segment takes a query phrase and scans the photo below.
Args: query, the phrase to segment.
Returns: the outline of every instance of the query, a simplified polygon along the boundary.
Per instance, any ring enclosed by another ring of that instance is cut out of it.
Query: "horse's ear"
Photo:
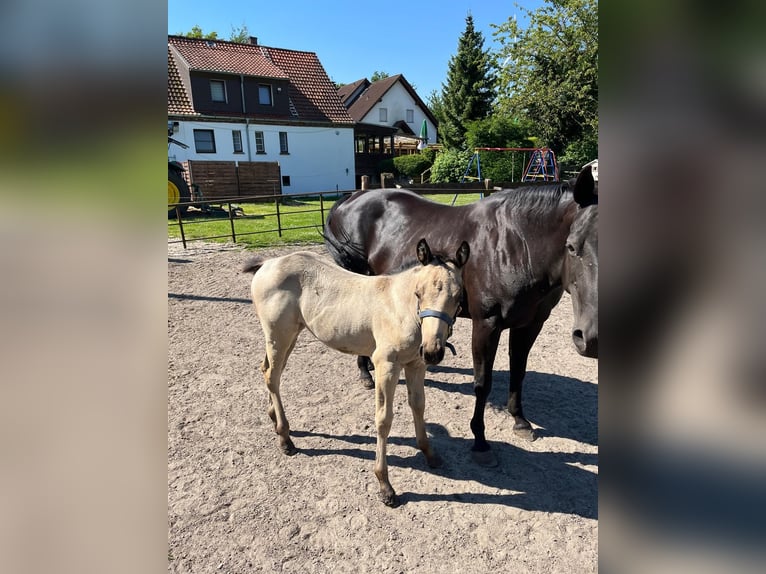
[[[456,252],[456,262],[459,267],[463,267],[468,260],[470,253],[470,249],[468,243],[464,240]]]
[[[596,203],[598,199],[595,188],[595,181],[592,172],[592,166],[588,165],[579,174],[575,182],[573,192],[575,202],[582,207],[584,207]]]
[[[422,265],[426,265],[431,262],[434,258],[425,238],[423,238],[418,242],[417,249],[417,256]]]

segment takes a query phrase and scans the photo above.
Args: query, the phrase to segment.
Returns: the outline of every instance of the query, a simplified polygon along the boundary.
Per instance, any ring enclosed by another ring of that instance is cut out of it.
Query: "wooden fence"
[[[186,171],[187,181],[193,191],[195,200],[202,201],[224,200],[235,198],[239,199],[278,195],[282,194],[280,166],[278,162],[247,162],[186,160],[183,164]]]

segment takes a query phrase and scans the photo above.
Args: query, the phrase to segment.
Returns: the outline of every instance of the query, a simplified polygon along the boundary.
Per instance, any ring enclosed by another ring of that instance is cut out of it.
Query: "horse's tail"
[[[258,256],[254,256],[247,261],[243,266],[241,270],[242,273],[257,273],[265,263],[265,258]]]
[[[367,275],[372,275],[367,259],[367,254],[363,244],[354,241],[348,231],[338,223],[334,217],[338,208],[351,196],[345,196],[333,205],[328,214],[322,235],[327,249],[332,258],[339,266],[356,273]]]

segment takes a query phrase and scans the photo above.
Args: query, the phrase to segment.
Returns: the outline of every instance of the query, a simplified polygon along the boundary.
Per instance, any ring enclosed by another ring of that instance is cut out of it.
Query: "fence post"
[[[230,223],[231,227],[231,231],[233,242],[236,243],[236,239],[234,221],[233,213],[232,209],[231,202],[227,202]]]
[[[181,235],[183,246],[185,250],[187,247],[182,220],[182,216],[180,206],[176,205],[175,209]]]
[[[320,194],[319,199],[320,197],[320,205],[321,223],[323,229],[325,224],[324,211],[323,194]]]
[[[275,198],[276,211],[278,230],[278,237],[282,237],[281,219],[279,205],[279,197]]]

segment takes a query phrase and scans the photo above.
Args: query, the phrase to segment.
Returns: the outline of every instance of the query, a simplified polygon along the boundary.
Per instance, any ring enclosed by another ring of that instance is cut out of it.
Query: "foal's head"
[[[458,312],[463,290],[462,268],[467,261],[470,253],[469,245],[464,241],[457,250],[454,260],[443,260],[433,255],[425,239],[421,239],[417,246],[417,256],[423,267],[417,275],[416,294],[418,302],[418,311],[421,322],[421,335],[422,341],[421,352],[426,364],[438,364],[444,357],[446,342],[452,331],[452,325]]]

